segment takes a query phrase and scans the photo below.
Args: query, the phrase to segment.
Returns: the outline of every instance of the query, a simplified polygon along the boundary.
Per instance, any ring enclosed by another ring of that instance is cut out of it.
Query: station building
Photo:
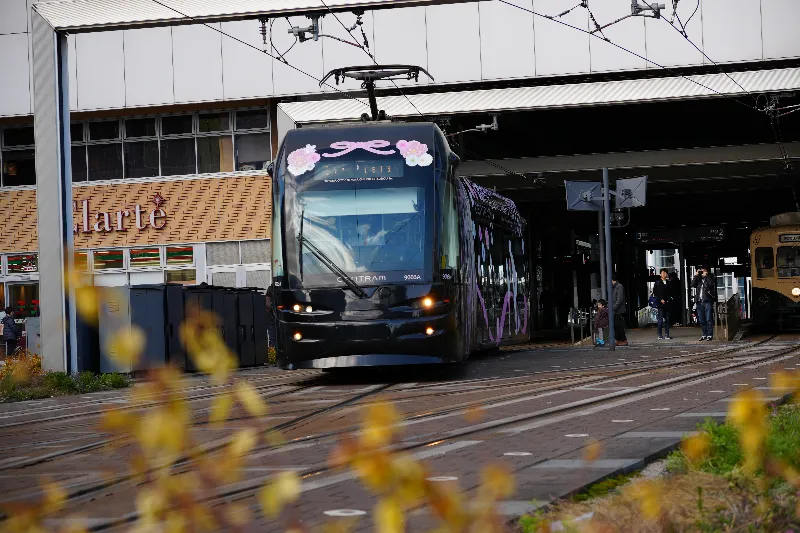
[[[704,0],[679,2],[674,16],[669,5],[662,18],[630,17],[591,35],[595,19],[602,25],[630,14],[631,4],[623,0],[591,3],[591,12],[569,0],[525,0],[514,6],[492,1],[366,11],[357,30],[355,13],[322,17],[319,40],[300,42],[286,30],[310,23],[301,15],[266,22],[264,40],[260,21],[224,22],[211,28],[193,25],[69,35],[70,94],[75,240],[79,266],[101,286],[165,281],[265,288],[270,279],[270,181],[265,169],[287,128],[358,120],[367,107],[356,81],[320,88],[318,80],[334,67],[374,64],[361,45],[380,63],[420,65],[435,79],[383,84],[378,105],[396,119],[437,121],[462,159],[460,174],[513,198],[528,220],[535,301],[531,318],[535,331],[562,327],[569,307],[587,307],[597,292],[597,215],[566,212],[563,180],[599,181],[602,167],[611,168],[611,179],[648,175],[648,207],[619,213],[619,227],[614,229],[614,265],[628,291],[632,319],[646,305],[650,268],[668,261],[685,288],[693,265],[704,263],[730,271],[730,285],[746,289],[747,234],[779,212],[797,210],[795,160],[800,157],[800,113],[778,117],[763,111],[768,105],[789,109],[800,102],[800,41],[795,37],[800,4],[787,0]],[[35,181],[29,0],[0,1],[0,70],[9,74],[0,81],[0,211],[4,225],[0,238],[0,300],[29,312],[37,304]],[[497,117],[498,130],[473,131]],[[684,22],[686,36],[669,24]]]

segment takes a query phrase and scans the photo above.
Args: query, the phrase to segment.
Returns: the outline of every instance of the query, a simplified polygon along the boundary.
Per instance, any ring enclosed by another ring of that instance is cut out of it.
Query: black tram
[[[800,330],[800,213],[788,213],[772,217],[770,227],[758,229],[752,232],[750,242],[752,261],[752,304],[754,326],[760,329],[787,330]]]
[[[458,161],[438,127],[430,123],[378,123],[290,130],[285,137],[273,170],[273,303],[276,313],[277,361],[282,368],[319,368],[461,362],[474,351],[529,338],[530,275],[523,234],[524,222],[512,201],[455,175]]]

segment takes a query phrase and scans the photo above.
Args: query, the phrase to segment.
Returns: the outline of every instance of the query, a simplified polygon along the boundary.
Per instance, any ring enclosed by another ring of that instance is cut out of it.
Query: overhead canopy
[[[753,106],[755,101],[724,74],[713,74],[688,76],[692,81],[683,77],[669,77],[514,88],[419,94],[408,96],[413,105],[402,95],[378,98],[378,106],[390,116],[398,118],[447,115],[592,106],[638,102],[658,102],[715,97],[721,97],[717,92],[732,95]],[[356,120],[369,109],[366,100],[345,99],[281,103],[278,107],[297,125]],[[739,84],[753,94],[800,89],[800,67],[729,73]]]
[[[109,29],[185,24],[254,18],[283,16],[333,11],[349,11],[355,9],[372,9],[448,3],[448,0],[323,0],[283,0],[161,0],[157,2],[153,0],[56,0],[36,3],[32,6],[55,30],[68,31],[73,33]]]

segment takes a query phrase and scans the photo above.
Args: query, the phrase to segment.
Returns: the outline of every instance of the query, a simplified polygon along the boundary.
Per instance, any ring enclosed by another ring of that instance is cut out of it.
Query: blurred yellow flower
[[[504,465],[495,464],[487,466],[482,472],[481,477],[483,486],[493,498],[505,498],[510,496],[514,493],[515,485],[514,477],[510,470]]]
[[[598,459],[602,452],[602,445],[596,440],[591,440],[589,444],[584,448],[583,456],[583,460],[589,462],[593,462]]]
[[[702,461],[707,455],[710,449],[711,442],[710,437],[707,433],[703,432],[685,439],[681,444],[681,448],[684,454],[692,464],[696,464]]]
[[[374,521],[377,533],[400,533],[405,531],[405,520],[403,511],[398,502],[391,498],[382,498],[376,503],[374,511]]]
[[[662,488],[658,483],[651,481],[643,481],[634,484],[628,491],[632,498],[639,503],[640,509],[644,517],[651,520],[658,518],[661,513],[660,501],[663,499]]]
[[[266,415],[268,410],[266,404],[263,400],[260,395],[251,384],[245,381],[238,381],[234,386],[234,391],[238,399],[250,415],[254,417],[262,417]]]
[[[221,426],[228,419],[230,411],[234,404],[234,396],[226,393],[214,398],[211,403],[209,417],[210,424],[217,427]]]
[[[268,517],[273,517],[277,516],[285,505],[294,501],[299,497],[301,490],[301,483],[296,473],[292,471],[283,471],[274,480],[263,487],[259,494],[259,501],[263,511]]]
[[[110,336],[108,343],[106,347],[110,355],[117,360],[123,367],[135,364],[141,355],[146,343],[146,337],[143,331],[137,326],[132,326],[128,327],[121,327]]]
[[[242,457],[250,452],[254,448],[258,441],[258,434],[255,428],[247,428],[236,433],[228,448],[230,454],[235,457]]]

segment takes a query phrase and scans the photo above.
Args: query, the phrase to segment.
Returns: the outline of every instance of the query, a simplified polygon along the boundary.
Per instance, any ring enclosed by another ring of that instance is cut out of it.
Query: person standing
[[[3,339],[5,342],[6,352],[6,357],[11,356],[16,351],[21,333],[21,328],[14,320],[14,313],[13,308],[7,307],[5,310],[5,315],[2,320],[3,330]]]
[[[624,316],[627,311],[626,299],[623,285],[619,283],[616,275],[612,275],[612,283],[613,291],[612,293],[613,299],[611,303],[614,317],[616,345],[621,346],[628,345],[625,329],[625,318]]]
[[[713,318],[714,306],[717,300],[717,291],[714,276],[710,273],[706,267],[700,267],[691,284],[695,292],[695,298],[697,305],[697,317],[702,329],[701,341],[709,341],[713,340],[713,333],[714,325]]]
[[[672,305],[673,295],[673,282],[669,279],[667,270],[663,267],[660,272],[660,279],[654,283],[653,294],[657,301],[657,317],[658,339],[662,340],[666,339],[671,340],[670,331],[671,317],[670,309]]]
[[[604,299],[600,299],[597,303],[597,312],[595,316],[594,324],[596,331],[597,346],[603,346],[608,340],[609,317],[607,303]]]

